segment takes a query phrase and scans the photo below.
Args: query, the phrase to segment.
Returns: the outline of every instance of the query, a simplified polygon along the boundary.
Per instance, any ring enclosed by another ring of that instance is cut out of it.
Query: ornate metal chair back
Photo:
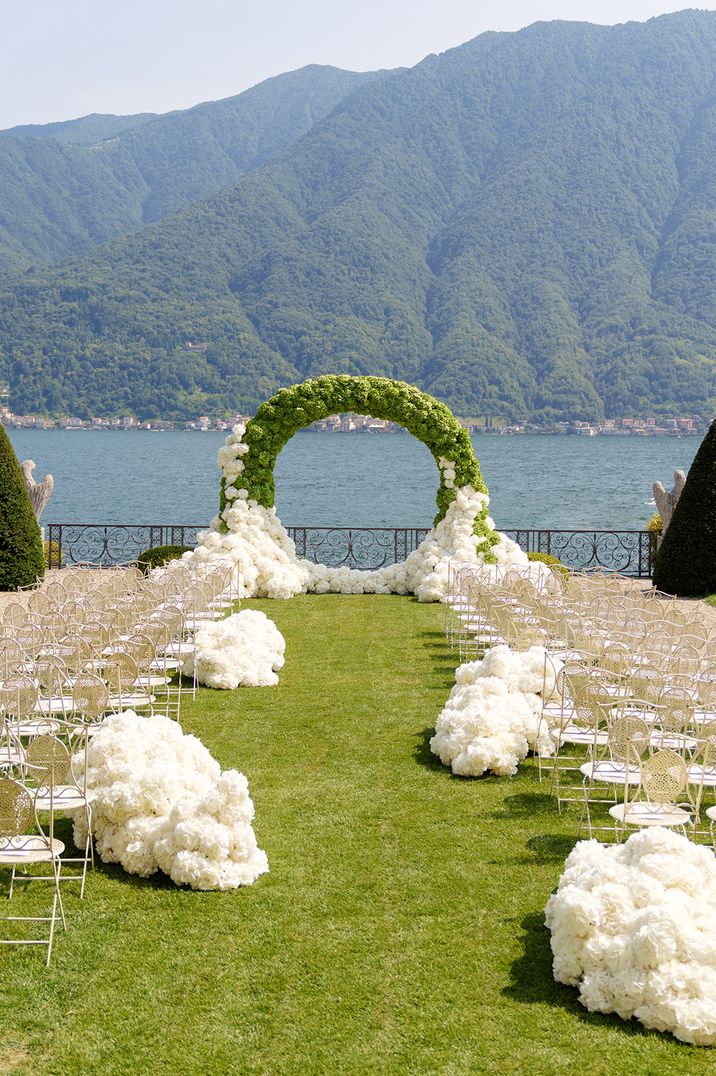
[[[666,749],[655,753],[642,762],[641,773],[641,784],[648,801],[655,803],[676,803],[684,792],[688,779],[688,773],[685,761],[679,754],[672,750]]]

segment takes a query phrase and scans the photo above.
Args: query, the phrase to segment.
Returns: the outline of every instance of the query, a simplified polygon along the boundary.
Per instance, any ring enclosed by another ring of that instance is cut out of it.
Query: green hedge
[[[696,597],[716,592],[716,421],[714,421],[706,435],[690,468],[684,488],[678,500],[670,523],[662,539],[654,564],[653,581],[658,590],[684,597]]]
[[[186,552],[191,551],[191,547],[183,545],[165,545],[150,548],[140,554],[136,561],[137,566],[146,574],[151,570],[162,566],[172,560],[178,559]]]
[[[19,462],[4,428],[0,425],[0,591],[11,591],[32,584],[45,573],[44,554],[40,530],[34,515]]]
[[[325,375],[281,390],[263,404],[247,425],[243,440],[250,450],[243,458],[245,470],[235,484],[247,490],[250,497],[268,509],[275,504],[274,467],[280,451],[295,433],[314,422],[338,413],[355,413],[399,423],[426,445],[437,462],[442,456],[455,464],[455,485],[459,487],[469,484],[477,491],[487,492],[469,435],[446,405],[410,384],[382,377],[338,375]],[[434,523],[440,522],[457,491],[446,487],[442,475],[436,499],[438,509]],[[500,538],[486,526],[487,508],[476,519],[475,532],[493,544]],[[226,504],[223,479],[221,493],[221,510]]]

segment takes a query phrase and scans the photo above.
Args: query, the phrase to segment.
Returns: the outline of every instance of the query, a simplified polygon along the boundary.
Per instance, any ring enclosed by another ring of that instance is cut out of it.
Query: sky
[[[44,123],[93,113],[163,112],[236,94],[267,78],[314,62],[356,70],[412,66],[428,54],[443,52],[488,30],[513,31],[539,20],[566,19],[608,24],[631,20],[642,21],[686,6],[649,0],[503,0],[498,4],[465,0],[212,0],[0,0],[0,129],[24,123]],[[716,3],[697,6],[716,11]]]

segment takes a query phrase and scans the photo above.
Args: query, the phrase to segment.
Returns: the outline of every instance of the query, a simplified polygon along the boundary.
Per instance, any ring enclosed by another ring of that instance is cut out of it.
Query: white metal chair
[[[609,809],[609,814],[618,824],[621,835],[627,827],[643,828],[650,826],[679,827],[686,837],[686,828],[692,821],[695,809],[694,804],[683,805],[679,803],[680,797],[688,794],[688,773],[686,763],[682,756],[669,748],[657,752],[641,762],[639,783],[632,798],[629,797],[629,786],[626,782],[624,802],[616,804]]]
[[[44,831],[39,820],[33,794],[20,782],[4,777],[0,782],[0,867],[9,867],[11,871],[9,898],[11,898],[17,869],[31,867],[37,864],[50,865],[53,874],[42,878],[49,878],[54,884],[52,905],[50,916],[0,916],[0,922],[15,923],[50,923],[48,938],[1,938],[0,945],[47,945],[47,966],[50,962],[58,911],[63,927],[67,928],[60,890],[61,858],[65,845],[54,837],[53,811],[50,811],[49,832]]]
[[[64,858],[63,863],[81,863],[82,867],[80,873],[66,874],[62,881],[80,881],[80,897],[83,899],[88,865],[94,865],[94,853],[91,836],[91,805],[86,786],[86,760],[87,730],[68,729],[72,739],[74,748],[81,761],[82,772],[78,775],[73,766],[73,759],[67,746],[57,736],[45,735],[39,736],[30,742],[26,750],[26,767],[29,775],[37,781],[35,804],[36,812],[65,813],[69,811],[85,810],[87,835],[83,855]]]

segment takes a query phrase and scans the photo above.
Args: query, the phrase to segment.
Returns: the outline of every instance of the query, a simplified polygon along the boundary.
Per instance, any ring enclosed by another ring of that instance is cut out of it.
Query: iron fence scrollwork
[[[193,547],[196,543],[198,533],[207,527],[201,525],[83,524],[49,524],[46,528],[48,543],[48,568],[58,568],[79,564],[95,564],[99,566],[106,566],[131,562],[148,548],[165,545],[184,545]]]
[[[429,528],[356,528],[334,527],[302,527],[288,526],[287,530],[295,545],[297,555],[318,563],[323,563],[331,566],[367,570],[373,570],[404,560],[420,543],[429,532]]]
[[[656,549],[655,535],[647,531],[605,531],[526,529],[508,529],[504,532],[526,552],[545,553],[556,557],[574,570],[605,569],[640,578],[650,578]],[[49,540],[48,564],[50,568],[90,563],[104,566],[133,561],[147,548],[163,545],[195,545],[202,525],[59,524],[48,524],[46,529]],[[335,567],[374,570],[405,559],[429,533],[429,527],[367,528],[288,526],[287,531],[295,544],[297,556]]]

